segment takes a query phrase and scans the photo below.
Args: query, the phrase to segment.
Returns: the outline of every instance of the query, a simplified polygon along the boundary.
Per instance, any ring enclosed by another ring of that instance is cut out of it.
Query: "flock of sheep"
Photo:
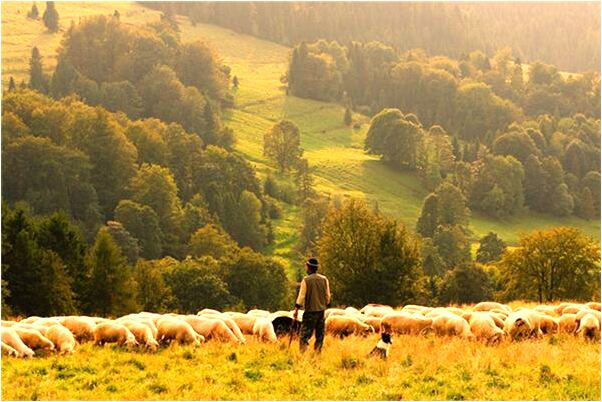
[[[89,342],[102,346],[107,343],[144,348],[150,351],[156,351],[160,345],[175,341],[181,344],[197,344],[212,339],[219,341],[244,344],[247,336],[252,336],[263,342],[277,342],[278,336],[286,336],[298,328],[290,311],[280,311],[273,313],[263,310],[252,310],[246,313],[232,312],[221,312],[205,308],[196,315],[162,314],[143,312],[127,315],[113,320],[104,318],[83,316],[41,317],[29,317],[19,321],[1,321],[2,355],[21,357],[32,357],[36,350],[51,350],[62,354],[73,353],[78,343]],[[344,309],[332,308],[325,311],[326,333],[334,336],[365,335],[382,332],[393,334],[424,334],[431,331],[440,336],[456,336],[484,341],[490,344],[499,342],[506,337],[513,340],[542,336],[551,333],[563,332],[593,340],[600,339],[600,303],[592,302],[584,304],[569,303],[512,309],[509,305],[493,302],[482,302],[470,308],[463,309],[455,307],[431,307],[408,305],[398,309],[378,304],[368,304],[360,310],[350,307]]]

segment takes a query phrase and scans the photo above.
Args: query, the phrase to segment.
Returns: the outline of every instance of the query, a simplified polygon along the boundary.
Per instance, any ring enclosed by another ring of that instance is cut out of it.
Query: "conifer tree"
[[[43,16],[43,20],[45,25],[49,30],[49,31],[54,33],[59,31],[59,15],[56,9],[53,1],[47,1],[47,6]]]
[[[34,20],[39,18],[39,11],[36,4],[35,5],[35,1],[30,11],[28,12],[27,17]]]
[[[9,84],[8,91],[11,92],[16,90],[16,85],[13,77],[11,76],[9,80]]]
[[[43,70],[42,57],[37,47],[33,47],[30,62],[30,77],[29,86],[33,89],[43,93],[45,93],[47,88],[47,81],[44,75]]]
[[[91,278],[88,305],[89,312],[99,314],[103,316],[128,314],[136,309],[136,283],[133,279],[131,268],[127,265],[126,260],[121,251],[111,236],[107,227],[102,227],[97,234],[94,244],[86,257],[86,264],[91,272]]]
[[[345,111],[344,118],[344,123],[346,126],[350,126],[352,122],[352,115],[351,111],[349,107],[347,107]]]

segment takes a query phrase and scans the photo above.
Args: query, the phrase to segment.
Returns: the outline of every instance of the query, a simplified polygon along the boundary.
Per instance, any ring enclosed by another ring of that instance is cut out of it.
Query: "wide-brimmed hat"
[[[313,268],[318,269],[319,265],[319,263],[317,259],[315,258],[311,258],[306,261],[306,265]]]

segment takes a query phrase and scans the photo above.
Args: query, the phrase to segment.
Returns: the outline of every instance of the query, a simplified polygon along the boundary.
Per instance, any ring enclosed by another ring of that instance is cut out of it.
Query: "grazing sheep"
[[[579,326],[575,334],[582,337],[587,340],[596,340],[600,338],[600,323],[596,317],[592,314],[586,314],[579,322]]]
[[[577,315],[575,314],[564,314],[558,319],[559,325],[559,333],[565,333],[574,334],[578,327],[578,320],[576,319]]]
[[[193,328],[195,332],[201,335],[206,339],[217,339],[226,342],[241,343],[234,333],[229,328],[224,321],[216,318],[202,317],[192,315],[182,316],[182,320],[188,323]]]
[[[582,305],[569,305],[562,310],[562,314],[572,314],[570,313],[576,314],[580,311],[586,309],[586,307]]]
[[[522,311],[513,312],[506,318],[504,326],[504,331],[511,339],[516,340],[516,339],[542,335],[541,331],[539,328],[539,320],[535,321],[535,316],[526,310],[520,310]]]
[[[235,336],[237,337],[239,342],[243,344],[246,343],[246,339],[245,339],[243,334],[238,326],[235,321],[232,320],[228,315],[220,313],[215,310],[206,309],[196,314],[199,316],[208,318],[218,319],[224,322]]]
[[[20,353],[15,349],[8,345],[3,342],[1,342],[1,349],[2,355],[4,355],[16,357],[20,357]]]
[[[158,331],[157,334],[157,340],[160,342],[170,341],[174,340],[181,344],[191,344],[198,345],[205,340],[203,336],[196,333],[190,324],[177,318],[169,317],[164,317],[158,321],[157,326]]]
[[[263,317],[259,317],[255,322],[253,329],[253,333],[259,340],[272,343],[276,343],[277,339],[273,325],[270,319]]]
[[[439,315],[433,318],[431,326],[436,335],[445,336],[445,335],[458,336],[469,339],[474,338],[469,323],[463,318],[451,313]]]
[[[1,326],[4,327],[12,327],[14,325],[18,324],[18,322],[14,321],[2,320],[1,322]]]
[[[388,333],[403,334],[412,334],[414,335],[428,331],[432,324],[432,318],[427,318],[419,314],[413,314],[405,312],[396,312],[384,316],[381,321],[381,330]]]
[[[140,322],[133,319],[129,320],[123,320],[121,324],[128,328],[135,337],[138,344],[143,345],[152,351],[156,351],[159,347],[159,343],[155,339],[153,334],[151,330],[148,326],[141,322]]]
[[[488,313],[491,318],[493,319],[495,324],[501,329],[505,328],[504,327],[504,322],[507,317],[508,316],[503,314],[497,313],[495,313],[491,311],[488,312]]]
[[[601,310],[601,303],[599,302],[589,302],[584,305],[591,309],[596,310],[600,312]]]
[[[473,333],[477,340],[485,340],[488,344],[492,344],[500,342],[504,335],[504,331],[497,326],[491,315],[484,313],[479,313],[477,312],[471,316],[469,323],[471,332]]]
[[[544,313],[545,314],[540,314],[540,328],[543,334],[550,334],[557,333],[559,328],[559,323],[557,318]]]
[[[253,335],[253,327],[255,322],[258,318],[258,316],[251,315],[242,313],[231,313],[227,315],[229,315],[231,319],[235,322],[243,334],[249,335]]]
[[[94,331],[96,324],[94,320],[89,318],[84,317],[70,316],[71,317],[66,317],[61,320],[60,324],[71,331],[74,336],[79,343],[81,343],[94,340]]]
[[[55,325],[48,328],[46,335],[49,340],[53,342],[56,348],[59,353],[64,354],[73,353],[77,343],[75,338],[71,331],[65,327],[61,325]]]
[[[11,328],[5,328],[3,326],[0,330],[0,337],[2,342],[16,350],[19,353],[19,357],[30,357],[35,355],[34,351],[27,346],[21,339],[15,330]]]
[[[375,332],[373,327],[360,321],[360,320],[352,316],[338,316],[334,315],[326,319],[325,324],[325,332],[334,336],[338,336],[342,338],[353,334],[358,335],[366,335]]]
[[[481,302],[475,305],[473,309],[475,311],[489,311],[493,309],[497,309],[505,311],[509,313],[513,310],[508,306],[502,303],[486,301],[487,302]]]
[[[579,321],[586,315],[589,314],[591,314],[595,316],[600,323],[601,319],[601,314],[599,311],[590,309],[586,309],[579,311],[576,315],[576,320]]]
[[[363,316],[362,321],[373,328],[376,333],[380,333],[381,329],[381,326],[382,318],[377,316],[370,316],[368,317],[364,317]]]
[[[99,324],[95,327],[93,332],[94,336],[94,344],[102,346],[107,343],[116,343],[119,345],[124,345],[130,348],[138,345],[135,337],[128,328],[123,325],[113,322],[104,322]]]
[[[55,349],[54,344],[46,337],[41,334],[38,330],[32,329],[23,328],[17,325],[17,326],[12,327],[21,339],[30,349],[35,350],[39,349],[51,351]]]

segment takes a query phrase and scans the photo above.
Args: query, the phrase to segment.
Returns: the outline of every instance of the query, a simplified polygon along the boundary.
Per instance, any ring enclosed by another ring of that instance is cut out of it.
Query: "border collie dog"
[[[381,333],[381,338],[377,344],[372,350],[369,354],[369,356],[377,356],[383,359],[387,359],[389,353],[389,349],[393,342],[390,334],[385,332]]]

